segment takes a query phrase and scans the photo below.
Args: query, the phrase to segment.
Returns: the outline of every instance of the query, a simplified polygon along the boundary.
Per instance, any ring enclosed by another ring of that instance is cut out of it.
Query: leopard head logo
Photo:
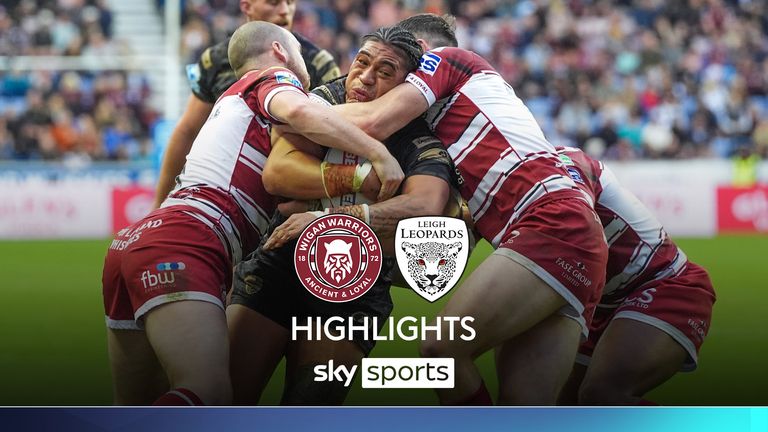
[[[462,243],[458,242],[447,244],[436,242],[426,242],[417,244],[404,242],[401,246],[408,260],[407,269],[409,274],[418,285],[420,289],[431,295],[435,295],[444,289],[453,276],[456,270],[456,259],[462,248]]]

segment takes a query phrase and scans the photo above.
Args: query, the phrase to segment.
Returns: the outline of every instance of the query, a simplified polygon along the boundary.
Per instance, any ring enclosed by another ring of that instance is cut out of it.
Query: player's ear
[[[239,6],[241,13],[248,17],[249,17],[250,1],[251,0],[240,0],[239,2]]]
[[[288,53],[284,46],[278,41],[272,41],[272,49],[273,53],[277,59],[286,64],[288,63]]]
[[[421,38],[417,39],[417,42],[420,46],[422,50],[422,53],[424,53],[430,50],[430,48],[427,42],[423,39],[419,39]]]

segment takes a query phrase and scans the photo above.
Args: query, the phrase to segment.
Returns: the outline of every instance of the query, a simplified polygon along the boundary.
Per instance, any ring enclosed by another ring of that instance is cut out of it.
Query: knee
[[[434,336],[430,336],[419,343],[419,348],[420,356],[424,358],[431,358],[454,357],[458,354],[452,351],[447,342],[436,338]]]

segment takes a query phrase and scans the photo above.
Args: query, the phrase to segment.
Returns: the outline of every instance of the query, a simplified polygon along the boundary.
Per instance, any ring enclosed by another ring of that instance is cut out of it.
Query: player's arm
[[[272,132],[272,148],[263,172],[262,179],[265,189],[272,195],[301,200],[327,198],[360,192],[370,199],[375,200],[381,185],[375,173],[370,171],[370,165],[347,165],[322,162],[326,150],[301,135],[286,133],[276,127]]]
[[[390,199],[369,206],[365,204],[327,209],[328,213],[348,214],[367,222],[380,238],[389,238],[394,237],[397,224],[401,219],[429,215],[437,215],[441,214],[448,201],[450,191],[448,182],[441,178],[429,175],[414,175],[407,178],[403,185],[403,190],[401,194]],[[320,215],[316,212],[307,212],[292,215],[281,225],[276,229],[264,245],[265,249],[278,248],[299,235],[308,224]]]
[[[269,102],[268,110],[273,117],[288,124],[294,130],[312,141],[324,146],[337,149],[359,155],[371,161],[372,165],[382,182],[382,186],[379,196],[380,200],[387,199],[395,194],[404,176],[402,170],[397,162],[382,143],[370,137],[357,127],[341,118],[327,107],[311,102],[305,94],[293,91],[282,91],[275,94]]]
[[[429,107],[427,100],[414,84],[406,82],[399,85],[382,96],[370,102],[336,105],[331,108],[359,127],[368,134],[377,139],[385,139],[425,112]]]
[[[181,118],[175,127],[169,140],[162,162],[155,194],[154,208],[158,208],[175,185],[175,178],[181,173],[186,161],[186,157],[189,152],[196,137],[212,110],[213,104],[203,101],[193,94],[189,98],[186,108]]]

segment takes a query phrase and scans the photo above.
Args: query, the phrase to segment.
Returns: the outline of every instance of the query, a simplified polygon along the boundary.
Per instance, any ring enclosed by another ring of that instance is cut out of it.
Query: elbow
[[[376,116],[372,114],[360,119],[357,125],[363,131],[368,135],[375,139],[380,140],[385,140],[388,136],[387,131],[380,120]]]
[[[282,185],[282,183],[279,179],[281,178],[280,167],[273,164],[268,164],[265,168],[262,175],[262,183],[265,190],[271,195],[276,196],[280,196],[284,195],[284,191]]]

